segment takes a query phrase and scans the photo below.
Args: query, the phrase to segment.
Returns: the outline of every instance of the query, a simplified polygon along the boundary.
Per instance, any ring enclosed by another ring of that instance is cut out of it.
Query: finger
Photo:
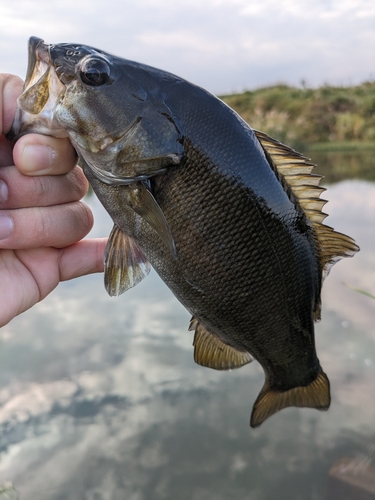
[[[92,273],[103,272],[104,268],[104,255],[107,239],[102,237],[101,239],[88,239],[59,250],[48,248],[39,248],[31,250],[19,250],[15,252],[18,259],[27,269],[31,275],[37,288],[34,292],[30,302],[34,303],[43,300],[57,285],[60,281],[64,281],[83,276]]]
[[[9,131],[14,118],[17,105],[17,97],[22,93],[23,82],[19,77],[7,74],[0,74],[0,166],[10,165],[13,164],[12,155],[12,143],[6,139],[5,136]]]
[[[57,248],[62,248],[77,242],[88,234],[93,224],[93,218],[91,210],[83,202],[73,202],[56,206],[19,209],[15,210],[5,210],[0,212],[0,248],[7,249],[27,249],[51,246]]]
[[[66,175],[56,176],[24,176],[14,167],[5,167],[0,169],[0,210],[9,209],[35,207],[58,205],[80,200],[86,194],[88,187],[88,182],[81,168],[77,166]]]
[[[36,303],[39,299],[39,292],[37,284],[32,275],[16,257],[12,250],[2,250],[0,254],[0,273],[1,277],[0,284],[0,295],[2,299],[0,305],[0,327],[4,326],[14,317],[27,309]]]
[[[17,106],[17,99],[22,92],[23,84],[22,80],[18,77],[14,75],[4,74],[0,74],[0,135],[8,133],[12,124]]]
[[[59,250],[49,247],[26,250],[2,250],[0,261],[0,295],[2,299],[0,306],[0,327],[4,326],[15,316],[25,311],[44,298],[62,281],[82,276],[89,273],[102,272],[104,267],[104,254],[106,243],[106,238],[86,240]]]
[[[104,254],[107,242],[107,238],[101,238],[97,239],[86,239],[61,250],[60,267],[60,281],[68,280],[88,274],[100,272],[104,272]]]
[[[59,175],[64,174],[73,169],[77,161],[77,156],[75,151],[67,138],[59,139],[54,137],[38,134],[27,134],[19,139],[14,145],[13,156],[14,162],[18,169],[25,175]]]
[[[13,145],[9,139],[8,141],[4,135],[0,135],[0,167],[4,167],[6,166],[13,165]]]

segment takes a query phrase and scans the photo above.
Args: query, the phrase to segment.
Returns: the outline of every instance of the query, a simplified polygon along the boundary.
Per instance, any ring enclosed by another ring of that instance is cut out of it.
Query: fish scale
[[[312,174],[313,164],[304,156],[261,132],[252,130],[234,111],[210,93],[172,74],[136,62],[125,60],[81,44],[46,45],[34,36],[29,43],[29,63],[24,91],[20,98],[12,133],[13,139],[31,131],[69,137],[78,154],[85,173],[95,192],[114,222],[105,254],[105,284],[109,295],[117,295],[140,282],[148,274],[151,264],[174,294],[193,316],[188,329],[194,330],[194,360],[201,365],[221,370],[241,367],[255,358],[265,371],[265,382],[253,407],[251,424],[254,428],[278,411],[289,406],[310,407],[325,410],[330,406],[329,380],[321,368],[315,349],[314,321],[320,317],[320,296],[323,279],[337,259],[354,255],[358,248],[352,239],[323,224],[320,177]]]
[[[202,297],[191,296],[189,287],[185,287],[183,279],[178,279],[178,284],[184,291],[178,292],[172,289],[177,296],[188,297],[189,302],[199,302],[194,309],[199,307],[205,311],[212,311],[218,295],[222,295],[219,311],[214,308],[213,319],[207,320],[208,314],[201,315],[202,321],[214,330],[232,330],[236,340],[243,346],[248,334],[248,325],[255,322],[255,316],[281,317],[279,311],[275,316],[275,306],[271,298],[274,293],[280,298],[280,291],[284,278],[280,281],[279,276],[274,280],[275,275],[279,274],[281,268],[286,268],[289,257],[287,249],[278,253],[285,256],[285,262],[278,262],[268,256],[269,263],[265,263],[263,221],[259,220],[251,202],[246,205],[244,201],[251,200],[247,192],[236,198],[231,205],[238,216],[229,215],[225,209],[232,180],[225,190],[222,176],[217,176],[218,181],[217,186],[209,165],[204,170],[202,160],[189,162],[189,153],[183,171],[177,168],[166,176],[156,179],[154,189],[155,197],[167,218],[178,246],[179,232],[185,232],[185,216],[196,222],[198,234],[204,233],[205,247],[198,251],[193,241],[189,247],[190,254],[181,256],[181,266],[188,266],[185,274],[201,277],[198,288],[216,289],[215,295],[211,294],[204,298],[209,304],[202,304]],[[179,195],[182,185],[190,184],[198,174],[193,167],[195,164],[200,173],[200,193],[195,189],[190,197],[185,195],[182,201]],[[242,294],[259,293],[260,288],[253,286],[254,281],[262,284],[262,293],[265,299],[255,301],[253,308],[246,297],[246,303],[240,299]],[[203,273],[206,265],[211,259],[210,249],[218,264],[210,267],[210,272]],[[229,266],[231,270],[230,278],[221,279],[222,266]],[[164,269],[155,266],[162,277],[171,273],[170,262]],[[279,326],[272,318],[273,330],[288,328],[288,324],[281,320]],[[180,211],[175,212],[176,200],[170,196],[170,192],[176,193],[179,198]],[[264,335],[264,328],[257,325],[252,327],[260,336]],[[205,204],[207,190],[205,186],[206,181],[210,186],[210,200]],[[286,238],[278,238],[275,229],[274,240],[280,246]],[[228,221],[234,234],[225,234]],[[221,317],[223,313],[230,318],[230,325],[225,325],[229,321]],[[215,226],[219,226],[220,230],[215,232]],[[281,226],[280,232],[285,233]],[[272,232],[272,226],[267,230]],[[267,335],[272,338],[268,330]]]

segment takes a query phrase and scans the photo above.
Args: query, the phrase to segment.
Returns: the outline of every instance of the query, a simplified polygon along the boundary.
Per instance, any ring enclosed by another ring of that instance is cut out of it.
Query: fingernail
[[[52,164],[55,157],[55,151],[51,148],[46,146],[38,145],[27,145],[24,149],[22,155],[22,166],[25,172],[34,173],[38,173],[50,168]]]
[[[4,203],[8,198],[8,188],[6,184],[3,180],[0,180],[0,204]]]
[[[5,239],[10,236],[13,230],[13,221],[9,216],[4,214],[0,214],[0,240]]]

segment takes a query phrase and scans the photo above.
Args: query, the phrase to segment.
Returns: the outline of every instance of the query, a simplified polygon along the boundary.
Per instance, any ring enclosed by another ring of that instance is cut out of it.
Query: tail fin
[[[313,382],[306,386],[299,386],[286,391],[279,391],[271,389],[267,379],[253,407],[250,423],[251,427],[258,427],[269,417],[282,409],[290,406],[315,408],[321,410],[327,410],[330,405],[330,386],[328,378],[324,372],[321,370],[317,377]]]

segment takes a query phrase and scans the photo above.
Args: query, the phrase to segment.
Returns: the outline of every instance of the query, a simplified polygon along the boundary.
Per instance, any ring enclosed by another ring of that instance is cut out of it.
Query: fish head
[[[89,46],[71,43],[48,45],[38,38],[32,37],[29,42],[29,63],[23,92],[18,101],[18,108],[11,135],[14,139],[31,132],[69,138],[86,167],[103,182],[110,184],[126,184],[147,179],[165,171],[167,167],[179,164],[183,153],[181,128],[158,91],[158,78],[147,71],[148,67],[119,58]]]

